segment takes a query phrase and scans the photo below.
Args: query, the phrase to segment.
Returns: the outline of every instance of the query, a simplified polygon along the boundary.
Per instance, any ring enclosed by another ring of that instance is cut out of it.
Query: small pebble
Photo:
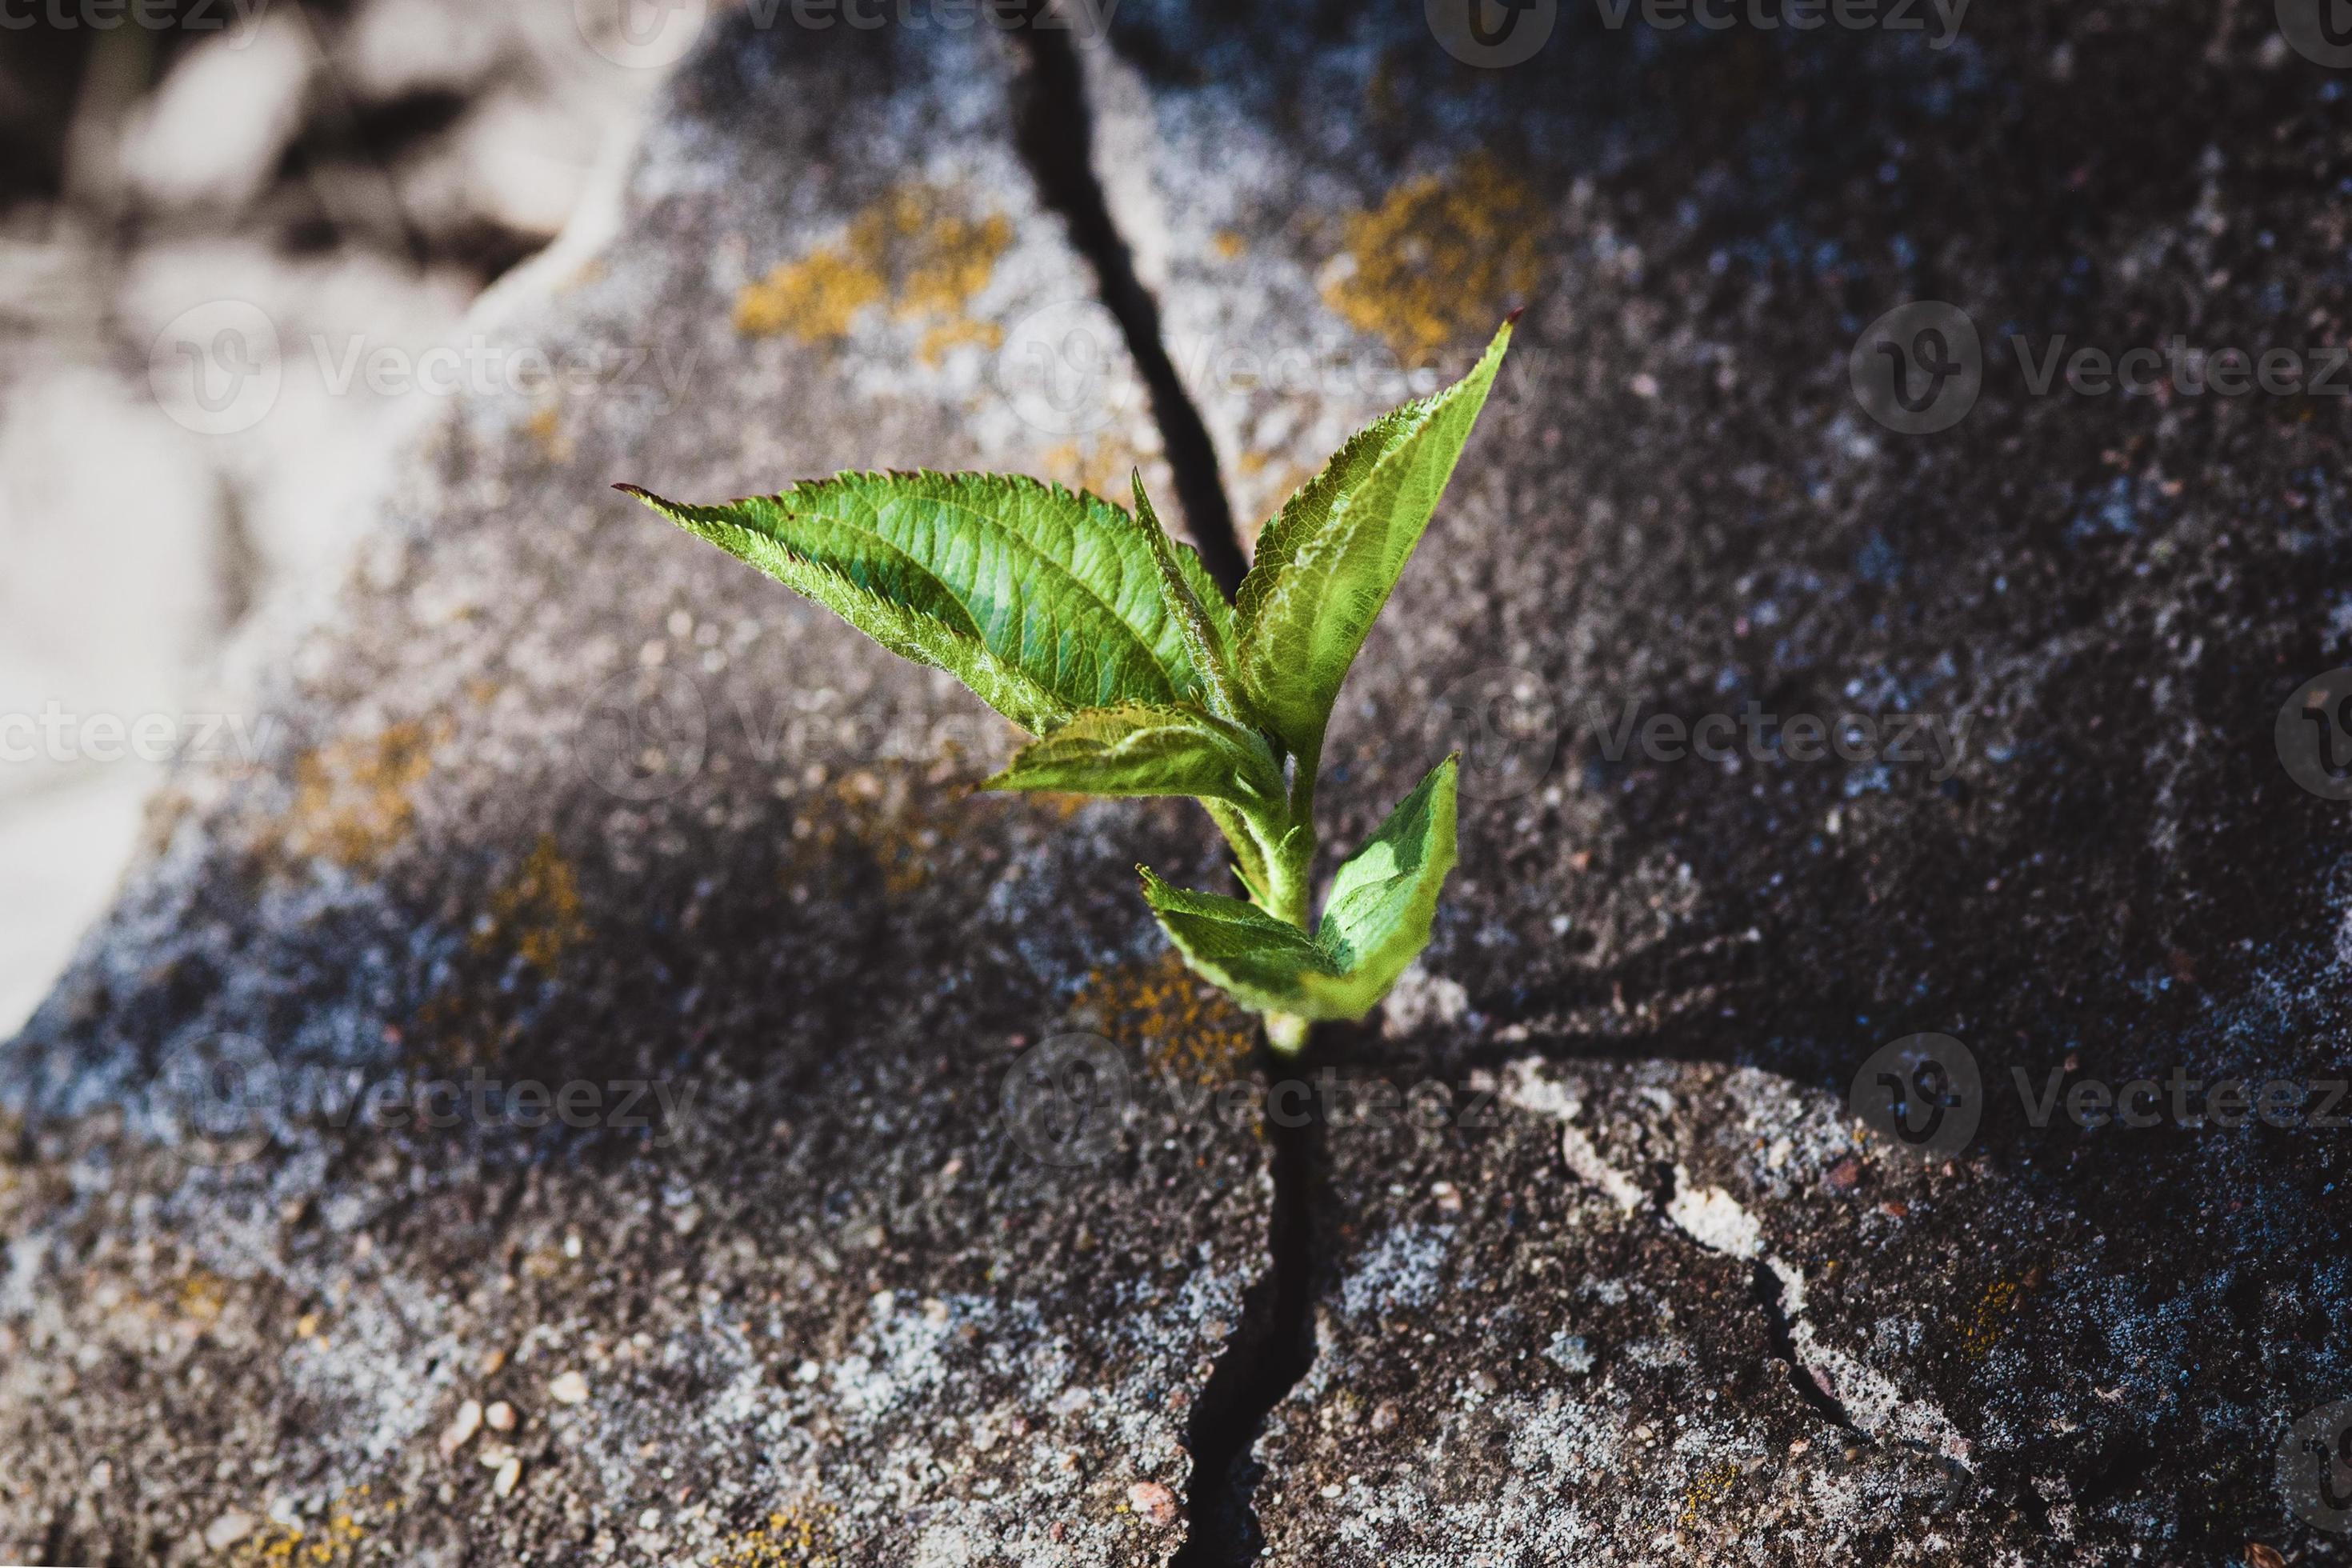
[[[1370,1426],[1374,1433],[1385,1433],[1394,1429],[1401,1420],[1401,1409],[1395,1401],[1382,1401],[1374,1409],[1370,1417]]]
[[[218,1552],[246,1539],[252,1533],[256,1522],[251,1516],[240,1511],[230,1511],[215,1520],[204,1533],[204,1543],[209,1551]]]
[[[509,1497],[519,1485],[521,1472],[520,1459],[510,1456],[499,1468],[493,1483],[493,1489],[496,1496],[502,1499]]]
[[[1144,1481],[1132,1484],[1129,1489],[1129,1500],[1135,1511],[1156,1526],[1163,1527],[1175,1523],[1179,1514],[1179,1505],[1173,1492],[1162,1483]]]
[[[559,1404],[566,1405],[578,1405],[585,1403],[590,1397],[589,1385],[584,1376],[576,1370],[564,1373],[554,1379],[549,1385],[549,1395]]]
[[[513,1406],[506,1401],[498,1401],[489,1405],[485,1413],[485,1419],[493,1431],[506,1433],[514,1430],[517,1424],[517,1417]]]
[[[484,1411],[478,1401],[469,1398],[461,1404],[452,1423],[444,1430],[439,1438],[439,1449],[445,1458],[453,1456],[475,1436],[482,1425]]]

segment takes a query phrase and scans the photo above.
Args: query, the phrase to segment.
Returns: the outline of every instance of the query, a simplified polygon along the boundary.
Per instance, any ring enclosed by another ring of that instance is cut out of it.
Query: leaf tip
[[[1527,310],[1526,305],[1520,305],[1508,311],[1502,323],[1505,328],[1515,328]]]

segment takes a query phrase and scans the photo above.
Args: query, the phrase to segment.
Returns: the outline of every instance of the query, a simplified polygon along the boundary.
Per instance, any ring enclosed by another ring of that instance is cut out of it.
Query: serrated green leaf
[[[1456,794],[1458,758],[1449,757],[1425,778],[1336,876],[1318,933],[1312,938],[1248,901],[1181,889],[1144,869],[1144,894],[1163,929],[1190,965],[1254,1010],[1319,1020],[1358,1020],[1377,1005],[1429,942],[1433,913],[1444,882],[1456,862]]]
[[[1293,752],[1317,759],[1338,692],[1358,652],[1427,525],[1486,397],[1512,332],[1506,321],[1469,375],[1435,396],[1404,405],[1354,437],[1265,529],[1238,600],[1237,673],[1244,696]]]
[[[1138,704],[1085,710],[1018,752],[1006,771],[989,780],[985,787],[1013,790],[1054,790],[1108,796],[1190,795],[1262,808],[1281,801],[1285,783],[1265,741],[1254,731],[1191,706]]]
[[[1204,799],[1202,803],[1224,837],[1234,856],[1234,872],[1254,900],[1262,907],[1267,906],[1269,894],[1269,871],[1265,850],[1245,816],[1234,805],[1214,799]]]
[[[1244,1007],[1261,1012],[1303,1012],[1308,977],[1337,980],[1339,972],[1329,954],[1308,935],[1246,900],[1177,888],[1147,868],[1139,867],[1145,898],[1167,935],[1191,967],[1228,992]]]
[[[1433,915],[1445,879],[1456,864],[1457,756],[1448,756],[1391,813],[1386,822],[1339,870],[1331,884],[1317,941],[1344,970],[1343,989],[1326,997],[1340,1016],[1359,1017],[1376,1005],[1429,942]]]
[[[1129,703],[1204,703],[1209,692],[1163,593],[1151,540],[1130,515],[1100,498],[1013,475],[855,472],[718,506],[685,505],[623,486],[664,515],[829,608],[897,653],[952,673],[996,710],[1033,734],[1048,732],[1084,710]],[[1215,592],[1194,552],[1177,547],[1179,571]]]

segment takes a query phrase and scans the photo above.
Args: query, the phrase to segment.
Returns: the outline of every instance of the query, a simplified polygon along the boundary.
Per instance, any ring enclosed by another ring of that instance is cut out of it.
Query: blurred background
[[[0,1038],[21,1025],[116,884],[138,841],[143,802],[173,752],[267,745],[248,716],[206,710],[205,691],[240,629],[267,609],[330,583],[407,429],[452,389],[425,356],[463,341],[462,320],[478,295],[547,246],[624,155],[660,79],[589,0],[0,0]],[[253,373],[206,384],[189,345],[219,344],[219,364]],[[278,354],[263,363],[246,321],[274,331]]]

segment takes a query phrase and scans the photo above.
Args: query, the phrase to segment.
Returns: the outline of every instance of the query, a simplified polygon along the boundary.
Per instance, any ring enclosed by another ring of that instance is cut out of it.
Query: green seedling
[[[1426,945],[1443,883],[1455,863],[1456,757],[1442,761],[1333,878],[1318,923],[1312,917],[1315,792],[1327,726],[1344,678],[1425,529],[1487,395],[1512,332],[1507,321],[1468,376],[1439,394],[1402,406],[1353,437],[1263,530],[1238,597],[1230,602],[1191,548],[1171,541],[1136,475],[1132,513],[1097,497],[1022,477],[971,473],[848,473],[718,506],[685,505],[621,486],[674,521],[824,606],[896,653],[949,672],[1034,739],[988,787],[1120,796],[1181,795],[1199,799],[1229,843],[1243,897],[1182,889],[1140,867],[1143,897],[1187,963],[1265,1019],[1269,1041],[1282,1052],[1302,1048],[1309,1021],[1362,1018]]]

